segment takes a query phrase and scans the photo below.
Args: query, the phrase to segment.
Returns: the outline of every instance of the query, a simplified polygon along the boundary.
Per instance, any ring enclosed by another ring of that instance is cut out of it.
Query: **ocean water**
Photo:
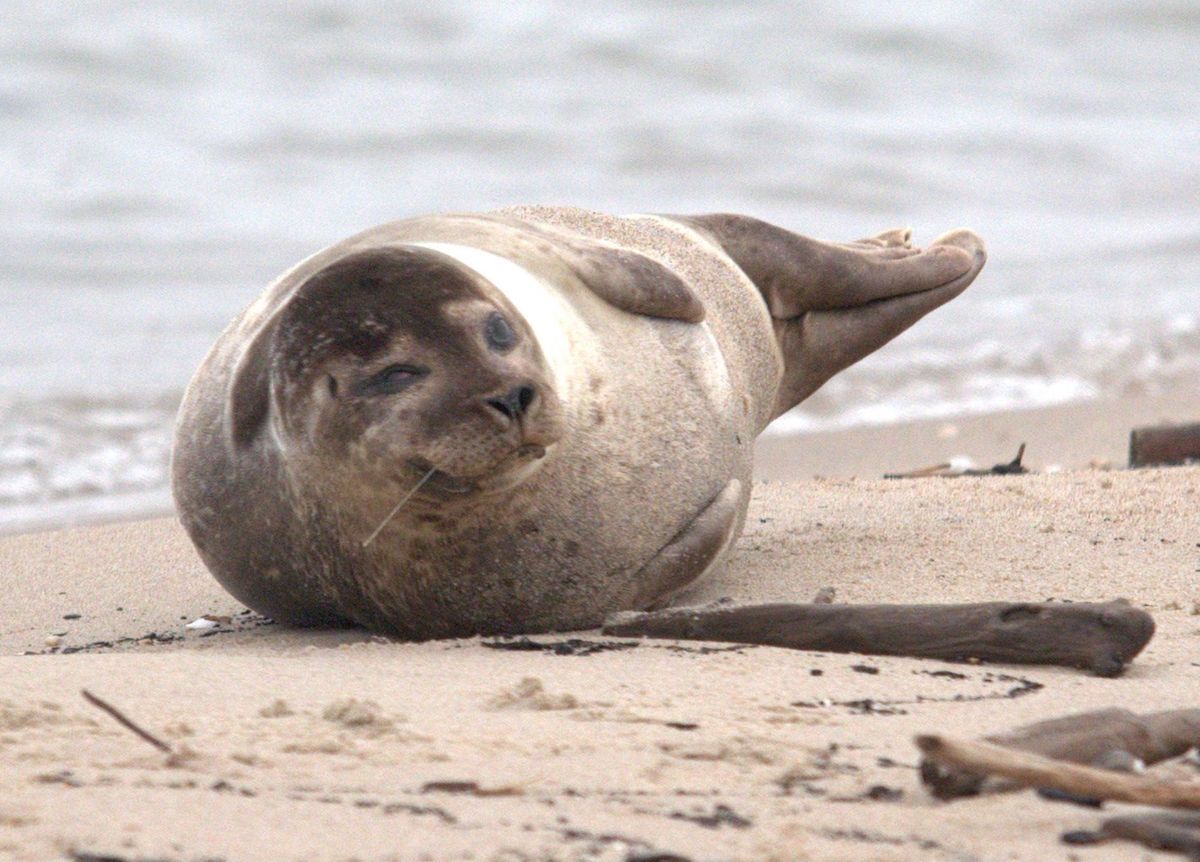
[[[617,2],[437,3],[357,1],[209,4],[92,2],[0,5],[0,530],[163,509],[173,412],[188,377],[222,327],[279,272],[314,249],[374,223],[422,212],[487,208],[522,202],[569,203],[617,212],[742,210],[821,238],[846,239],[910,224],[919,243],[962,224],[986,237],[992,258],[976,286],[874,356],[832,381],[775,430],[790,433],[1197,386],[1200,355],[1200,5],[1182,0],[1027,2]]]

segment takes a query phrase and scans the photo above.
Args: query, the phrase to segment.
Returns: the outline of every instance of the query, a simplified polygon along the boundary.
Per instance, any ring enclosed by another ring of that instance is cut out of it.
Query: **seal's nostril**
[[[523,415],[530,409],[536,398],[536,389],[528,384],[523,384],[514,388],[501,397],[487,399],[487,404],[510,420],[515,419]]]
[[[536,393],[535,389],[531,386],[527,385],[523,385],[516,388],[514,392],[519,409],[519,412],[524,413],[528,410],[534,400]]]
[[[509,419],[514,419],[517,414],[506,398],[497,398],[495,399],[488,399],[486,403],[492,408],[504,416]]]

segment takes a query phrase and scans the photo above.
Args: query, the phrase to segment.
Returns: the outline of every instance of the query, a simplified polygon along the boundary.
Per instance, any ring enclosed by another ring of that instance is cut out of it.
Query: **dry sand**
[[[0,541],[0,568],[7,586],[0,645],[0,858],[145,860],[628,859],[658,849],[696,860],[1112,860],[1173,858],[1121,844],[1072,849],[1057,841],[1062,831],[1096,826],[1102,814],[1018,792],[942,804],[927,797],[917,780],[913,734],[936,730],[970,737],[1077,710],[1118,705],[1147,710],[1200,705],[1200,467],[991,478],[774,482],[759,485],[746,530],[729,565],[687,599],[807,600],[822,586],[836,585],[840,602],[1104,599],[1126,596],[1155,615],[1159,634],[1123,678],[1102,680],[1077,671],[809,653],[781,649],[622,641],[587,633],[512,641],[489,639],[403,645],[351,631],[289,631],[246,613],[208,577],[175,522],[167,519],[13,537]],[[112,703],[173,747],[163,754],[81,699],[84,687]],[[885,469],[919,466],[925,452],[892,448]],[[233,619],[205,632],[183,628],[203,613]],[[919,432],[876,429],[874,448]],[[1195,778],[1194,768],[1176,763],[1155,769]]]

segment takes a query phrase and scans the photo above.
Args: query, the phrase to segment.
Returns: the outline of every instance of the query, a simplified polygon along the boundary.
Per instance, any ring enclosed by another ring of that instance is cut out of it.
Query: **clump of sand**
[[[493,696],[487,703],[488,708],[495,710],[563,710],[574,709],[580,705],[578,699],[569,693],[551,694],[546,691],[542,680],[536,677],[524,677],[516,685]]]

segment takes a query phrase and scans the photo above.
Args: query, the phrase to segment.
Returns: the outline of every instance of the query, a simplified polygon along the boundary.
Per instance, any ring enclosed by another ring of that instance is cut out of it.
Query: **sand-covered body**
[[[348,620],[411,637],[587,628],[611,612],[655,603],[714,565],[730,542],[673,581],[646,583],[643,568],[736,479],[737,510],[728,540],[739,530],[749,495],[752,442],[771,417],[783,364],[760,291],[719,247],[685,225],[653,216],[621,218],[559,208],[526,208],[489,216],[442,216],[390,223],[351,238],[309,258],[283,276],[225,332],[197,374],[183,405],[173,467],[181,517],[207,565],[227,589],[250,606],[285,621],[308,623]],[[566,431],[522,482],[491,493],[414,497],[365,548],[363,542],[399,499],[392,480],[373,487],[329,459],[315,461],[281,418],[277,397],[267,398],[262,431],[241,445],[233,440],[229,412],[237,408],[238,375],[246,375],[245,344],[272,322],[303,282],[335,260],[363,249],[417,245],[457,258],[502,291],[535,333],[560,403]],[[592,246],[634,251],[668,267],[703,303],[703,320],[692,321],[628,311],[597,294],[564,263],[557,247],[560,236],[577,255]]]

